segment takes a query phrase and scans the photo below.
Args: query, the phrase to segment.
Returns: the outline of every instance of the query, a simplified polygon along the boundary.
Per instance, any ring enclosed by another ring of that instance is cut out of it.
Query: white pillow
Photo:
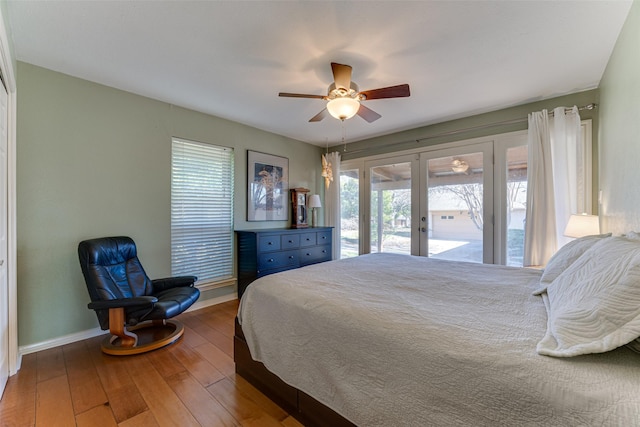
[[[552,282],[586,251],[602,238],[610,237],[611,233],[606,234],[585,236],[572,241],[563,246],[554,254],[548,262],[540,279],[540,287],[534,291],[533,295],[539,295],[546,291],[548,286]]]
[[[560,357],[568,357],[583,354],[605,352],[626,344],[640,337],[640,240],[632,240],[621,237],[611,237],[597,242],[581,256],[553,281],[543,296],[548,313],[547,331],[543,339],[538,343],[537,350],[539,354]]]
[[[632,231],[632,232],[627,233],[623,236],[626,237],[627,239],[634,240],[640,240],[640,234]]]

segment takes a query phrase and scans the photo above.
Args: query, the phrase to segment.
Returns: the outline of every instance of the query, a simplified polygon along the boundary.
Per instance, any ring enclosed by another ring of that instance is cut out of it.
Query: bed
[[[573,336],[551,326],[551,318],[566,319],[557,291],[574,266],[581,263],[581,274],[595,276],[589,262],[600,257],[602,238],[585,243],[572,245],[543,272],[539,270],[448,261],[394,254],[373,254],[311,266],[260,278],[249,286],[240,303],[235,342],[236,370],[307,425],[412,426],[443,425],[640,425],[640,355],[618,341],[632,342],[634,332],[624,331],[616,343],[609,333],[603,340],[613,349],[589,354],[569,354],[579,347]],[[626,312],[623,329],[631,323],[640,336],[640,324]],[[640,239],[633,259],[640,266]],[[609,268],[621,257],[610,255]],[[599,326],[603,320],[596,317],[589,320]],[[592,333],[589,322],[584,329]],[[591,259],[581,260],[590,252]]]

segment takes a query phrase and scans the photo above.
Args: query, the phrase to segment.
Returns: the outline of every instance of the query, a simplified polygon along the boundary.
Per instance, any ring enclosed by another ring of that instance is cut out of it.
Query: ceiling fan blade
[[[322,99],[326,99],[326,96],[320,95],[301,94],[280,92],[278,96],[283,97],[303,98]]]
[[[348,65],[345,65],[331,62],[331,65],[335,84],[336,88],[340,88],[348,90],[350,89],[351,81],[352,67]]]
[[[327,109],[325,108],[316,115],[309,120],[309,122],[318,122],[322,120],[326,117],[327,111]]]
[[[382,117],[381,116],[381,115],[370,109],[361,104],[357,112],[357,114],[368,122],[371,123],[376,120]]]
[[[360,92],[360,94],[365,96],[365,100],[380,99],[386,98],[409,97],[410,93],[409,84],[402,84],[394,86]]]

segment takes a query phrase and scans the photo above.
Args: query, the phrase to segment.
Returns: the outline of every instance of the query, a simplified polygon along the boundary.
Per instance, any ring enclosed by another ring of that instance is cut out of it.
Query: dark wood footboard
[[[334,411],[303,392],[285,383],[278,377],[266,369],[263,364],[252,359],[241,327],[236,318],[235,325],[234,350],[234,359],[236,367],[236,372],[248,381],[273,401],[306,426],[311,427],[354,427],[355,425]]]

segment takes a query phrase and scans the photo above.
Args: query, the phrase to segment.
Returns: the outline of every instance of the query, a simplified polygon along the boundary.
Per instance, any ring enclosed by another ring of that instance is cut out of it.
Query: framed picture
[[[248,150],[248,162],[247,166],[248,176],[247,207],[247,221],[288,221],[288,204],[289,182],[288,159],[286,158]]]

